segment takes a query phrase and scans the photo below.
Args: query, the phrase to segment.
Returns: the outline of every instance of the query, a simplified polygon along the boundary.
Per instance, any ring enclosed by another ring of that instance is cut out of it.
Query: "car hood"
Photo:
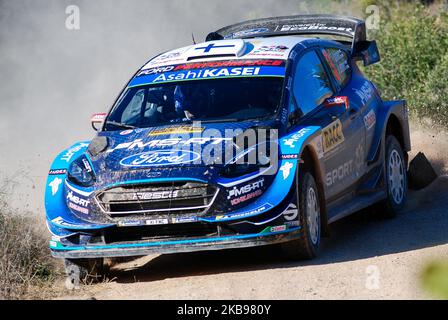
[[[91,160],[99,182],[103,184],[109,181],[137,180],[143,178],[173,178],[187,174],[203,176],[212,177],[217,168],[222,168],[225,162],[230,160],[226,152],[233,149],[234,154],[242,152],[244,148],[237,148],[233,143],[235,137],[248,129],[277,129],[276,121],[245,121],[241,122],[212,123],[199,125],[172,125],[131,130],[100,132],[91,144],[98,140],[107,140],[107,147],[100,152],[91,154]]]

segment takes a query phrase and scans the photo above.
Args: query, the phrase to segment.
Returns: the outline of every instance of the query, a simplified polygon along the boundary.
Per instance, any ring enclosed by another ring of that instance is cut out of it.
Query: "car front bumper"
[[[139,256],[155,254],[162,254],[226,249],[252,247],[280,243],[289,241],[299,237],[301,230],[299,226],[285,230],[275,231],[265,231],[258,233],[225,236],[209,237],[186,239],[178,239],[159,241],[146,241],[123,243],[119,243],[104,245],[70,246],[65,246],[56,240],[50,241],[50,249],[53,257],[73,259],[82,258],[117,257],[134,256]]]

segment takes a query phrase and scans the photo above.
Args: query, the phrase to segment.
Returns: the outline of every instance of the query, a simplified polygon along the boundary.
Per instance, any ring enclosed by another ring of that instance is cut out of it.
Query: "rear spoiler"
[[[379,61],[379,55],[375,41],[366,41],[366,27],[364,21],[356,18],[331,15],[296,15],[294,16],[289,16],[266,18],[246,21],[225,27],[210,33],[206,36],[206,41],[229,39],[244,39],[258,37],[264,37],[294,35],[333,35],[348,38],[351,44],[352,56],[356,59],[363,60],[365,65],[368,65]],[[367,50],[371,56],[366,55]],[[373,60],[371,55],[376,56]],[[365,60],[365,57],[370,59]]]

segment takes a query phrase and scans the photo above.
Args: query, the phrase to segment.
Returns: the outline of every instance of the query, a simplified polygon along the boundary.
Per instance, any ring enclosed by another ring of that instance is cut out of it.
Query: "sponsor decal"
[[[308,128],[304,128],[299,131],[291,136],[290,138],[283,140],[284,145],[293,148],[295,147],[295,143],[307,133],[311,130]]]
[[[70,161],[73,156],[83,148],[88,146],[90,144],[86,143],[80,143],[80,144],[72,148],[71,148],[65,153],[61,156],[61,160],[68,162]]]
[[[200,154],[192,151],[180,150],[160,150],[156,151],[150,151],[130,156],[123,159],[120,162],[121,165],[127,167],[143,167],[162,166],[183,164],[192,162],[196,160],[200,159]]]
[[[120,227],[138,226],[142,225],[146,222],[142,221],[136,220],[123,220],[125,221],[120,221],[116,224]]]
[[[146,225],[159,225],[168,224],[169,222],[167,218],[164,218],[160,219],[154,219],[146,220]]]
[[[146,192],[135,192],[133,196],[133,200],[151,200],[166,199],[170,199],[177,198],[178,196],[179,191],[177,190],[170,190],[166,191]]]
[[[261,66],[268,67],[276,67],[285,66],[285,61],[281,59],[248,59],[244,60],[233,60],[217,61],[199,62],[177,65],[173,67],[173,71],[177,71],[199,69],[213,68],[232,67],[237,67],[254,66],[263,67]]]
[[[279,225],[281,226],[276,226],[270,227],[270,232],[276,232],[285,231],[286,229],[286,225]]]
[[[229,190],[228,193],[227,199],[229,200],[235,197],[238,197],[261,188],[264,186],[264,178],[262,178],[258,180],[246,185],[239,187],[234,186],[233,189]]]
[[[350,175],[353,171],[353,160],[349,160],[338,167],[327,173],[326,174],[326,185],[329,187],[333,185],[338,182],[342,181]]]
[[[282,154],[281,157],[281,159],[298,159],[298,155],[296,154]]]
[[[183,52],[170,52],[163,54],[156,58],[159,60],[163,60],[176,58],[180,56]]]
[[[288,110],[285,108],[282,109],[281,118],[281,122],[284,124],[286,124],[288,119]]]
[[[376,115],[373,109],[371,110],[370,110],[364,118],[364,123],[367,130],[369,130],[375,125],[376,121]]]
[[[354,35],[354,32],[352,28],[348,27],[341,27],[328,25],[324,23],[311,23],[307,24],[299,24],[287,25],[277,26],[276,31],[284,32],[289,31],[310,30],[327,30],[338,31],[342,31],[352,34],[350,35]]]
[[[261,67],[252,66],[250,67],[233,67],[211,68],[183,71],[175,71],[158,74],[153,74],[138,76],[133,79],[129,85],[129,87],[137,86],[147,84],[180,81],[203,79],[209,79],[227,77],[242,77],[265,76],[284,76],[285,71],[285,67],[275,67],[271,66]]]
[[[176,217],[172,218],[172,223],[188,223],[195,222],[199,219],[197,217],[193,216],[191,217]]]
[[[73,191],[68,191],[67,196],[67,200],[72,202],[76,204],[81,206],[86,207],[89,205],[89,200],[85,199],[83,199],[75,195],[74,195]]]
[[[175,126],[177,127],[172,127],[157,129],[154,130],[149,133],[148,136],[168,135],[171,134],[186,134],[201,133],[204,131],[205,127],[185,126]]]
[[[52,169],[49,171],[49,175],[63,175],[67,173],[67,170],[65,169]]]
[[[257,34],[262,33],[268,32],[270,30],[267,28],[252,28],[254,29],[249,29],[236,32],[224,37],[224,39],[232,38],[243,37]]]
[[[153,80],[152,83],[156,83],[170,81],[180,80],[201,79],[236,76],[255,76],[260,74],[260,67],[236,67],[232,68],[219,68],[207,69],[195,71],[168,73],[167,75],[163,74],[160,75]]]
[[[202,145],[206,143],[209,143],[213,145],[216,145],[225,141],[233,141],[233,138],[224,138],[202,137],[196,137],[185,140],[181,138],[156,139],[145,142],[141,139],[137,139],[133,141],[119,144],[115,147],[106,151],[109,153],[121,149],[133,150],[134,149],[142,149],[146,147],[155,147],[178,146],[186,146],[193,145],[197,144]]]
[[[84,208],[71,202],[68,202],[68,206],[69,208],[81,213],[85,214],[89,214],[89,210],[86,208]]]
[[[279,170],[282,172],[283,180],[285,180],[289,177],[291,169],[293,168],[293,163],[287,161],[281,166]]]
[[[284,52],[289,48],[283,45],[271,45],[269,46],[263,46],[256,48],[253,52],[253,53],[266,52]]]
[[[288,221],[284,223],[289,227],[298,227],[300,226],[300,222],[297,220],[293,220],[295,221]]]
[[[54,196],[58,191],[60,184],[63,182],[61,178],[55,177],[49,184],[49,185],[51,188],[52,196]]]
[[[142,70],[136,75],[138,77],[144,75],[151,75],[156,74],[173,71],[175,67],[176,66],[162,66],[160,67],[155,67]]]
[[[134,130],[124,130],[123,132],[122,130],[119,134],[124,136],[125,135],[131,134],[133,131]]]
[[[69,208],[81,213],[86,214],[90,213],[89,212],[88,208],[90,201],[86,199],[81,198],[75,195],[74,195],[73,191],[68,191],[66,198],[67,200],[67,204]]]
[[[355,92],[359,97],[360,98],[363,105],[367,104],[372,98],[374,94],[374,90],[372,85],[367,81],[365,81],[363,85],[359,89],[353,88],[353,89]]]
[[[69,227],[78,227],[80,226],[76,224],[72,224],[64,221],[62,217],[59,216],[51,220],[51,222],[62,226]]]
[[[284,219],[288,221],[290,221],[297,220],[299,212],[298,211],[297,205],[293,203],[290,203],[283,213]]]
[[[327,107],[341,105],[345,105],[347,111],[349,108],[349,104],[348,97],[346,96],[335,96],[337,97],[328,98],[325,102],[325,106]]]
[[[333,122],[322,130],[323,138],[323,150],[325,153],[335,148],[342,143],[345,139],[343,134],[342,125],[341,121],[338,118],[337,120]]]
[[[262,190],[256,190],[256,191],[249,193],[237,198],[231,200],[231,204],[233,205],[237,205],[241,203],[257,197],[261,195],[262,194]]]
[[[92,172],[92,168],[89,162],[86,158],[83,158],[82,161],[86,170],[88,173]]]
[[[267,203],[263,205],[252,210],[240,213],[227,215],[220,215],[216,216],[216,220],[228,219],[233,218],[233,219],[238,218],[242,218],[244,217],[256,215],[260,213],[270,209],[273,207],[271,204]]]

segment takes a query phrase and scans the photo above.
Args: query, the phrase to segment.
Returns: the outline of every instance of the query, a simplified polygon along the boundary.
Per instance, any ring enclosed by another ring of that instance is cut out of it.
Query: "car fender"
[[[389,118],[393,115],[397,118],[400,124],[403,137],[403,143],[404,151],[410,151],[411,148],[407,106],[405,100],[400,100],[396,101],[384,101],[381,106],[378,110],[376,116],[377,117],[376,121],[375,132],[373,140],[367,157],[367,162],[371,164],[377,159],[380,152],[381,143],[385,138],[386,128]]]
[[[279,166],[272,183],[266,191],[256,200],[247,206],[227,214],[213,217],[201,218],[200,220],[208,222],[228,221],[251,217],[259,215],[281,204],[288,195],[291,188],[294,182],[295,173],[298,167],[301,153],[306,146],[314,144],[312,140],[316,137],[316,141],[321,140],[321,126],[307,126],[298,128],[289,134],[279,139],[280,153]]]
[[[48,230],[55,236],[68,236],[68,232],[64,229],[75,230],[102,228],[109,225],[88,223],[72,214],[66,204],[65,194],[67,171],[72,161],[84,153],[89,145],[89,141],[82,141],[75,144],[61,152],[54,160],[51,166],[47,179],[45,191],[45,205]],[[88,192],[91,190],[80,190],[80,192]]]

